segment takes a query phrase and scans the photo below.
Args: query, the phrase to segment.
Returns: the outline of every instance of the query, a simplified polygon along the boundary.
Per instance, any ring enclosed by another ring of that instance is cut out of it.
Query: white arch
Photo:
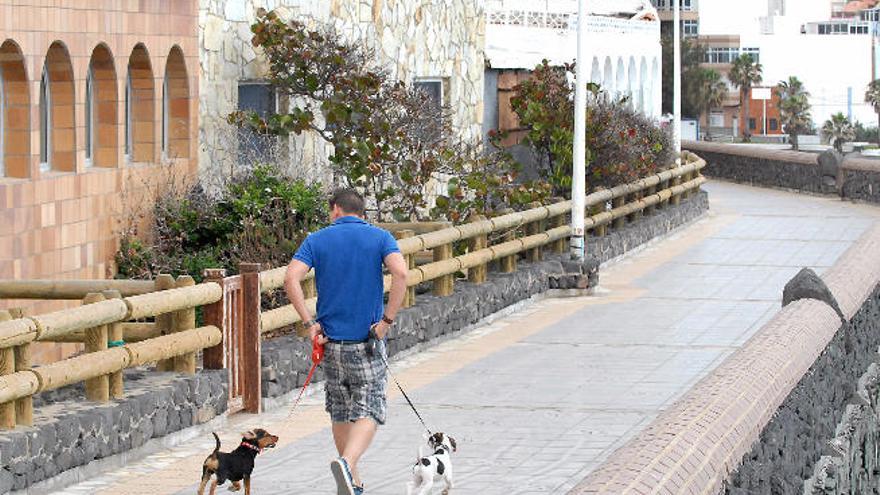
[[[648,76],[648,68],[646,59],[642,56],[640,64],[640,77],[638,93],[638,107],[643,114],[649,115],[650,111],[647,105],[647,101],[646,97],[649,91],[650,83]]]
[[[610,57],[605,57],[604,70],[603,88],[608,94],[612,94],[615,90],[615,86],[612,64]]]
[[[638,78],[637,68],[634,57],[630,55],[628,67],[628,86],[627,90],[631,99],[629,100],[631,108],[637,108],[636,104],[637,104]]]
[[[592,67],[591,72],[590,81],[597,84],[602,84],[602,74],[599,61],[597,57],[593,57],[592,62]]]
[[[655,57],[652,62],[651,75],[652,87],[650,97],[650,111],[652,116],[658,116],[661,114],[662,110],[658,108],[657,102],[661,101],[662,95],[660,94],[662,90],[661,77],[659,70],[659,63],[657,58]]]
[[[626,71],[624,63],[621,57],[617,59],[616,82],[616,90],[615,94],[611,95],[615,98],[619,98],[620,96],[624,95],[627,89],[626,84]]]

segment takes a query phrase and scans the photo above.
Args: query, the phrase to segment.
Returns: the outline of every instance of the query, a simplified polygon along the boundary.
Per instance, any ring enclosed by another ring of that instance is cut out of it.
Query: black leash
[[[430,436],[433,434],[426,424],[424,420],[412,401],[407,394],[394,375],[384,354],[378,351],[378,354],[381,358],[388,374],[392,379],[410,407]],[[368,352],[371,356],[377,353],[375,348],[379,340],[372,328],[370,331],[370,338],[366,347]]]

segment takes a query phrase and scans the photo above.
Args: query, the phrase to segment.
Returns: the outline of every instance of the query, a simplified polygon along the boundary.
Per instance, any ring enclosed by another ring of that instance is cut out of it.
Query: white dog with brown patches
[[[451,453],[456,451],[456,442],[453,438],[443,433],[435,433],[429,437],[427,443],[433,453],[424,457],[420,446],[419,451],[419,457],[413,468],[413,480],[407,484],[407,495],[429,495],[434,484],[441,479],[446,483],[442,495],[448,495],[453,487],[453,473],[451,461]]]

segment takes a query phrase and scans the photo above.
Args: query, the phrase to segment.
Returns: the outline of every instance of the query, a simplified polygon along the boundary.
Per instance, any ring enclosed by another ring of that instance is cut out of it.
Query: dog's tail
[[[221,442],[218,436],[215,432],[211,432],[214,437],[216,442],[215,448],[212,454],[213,455],[218,453],[220,449],[221,445]]]

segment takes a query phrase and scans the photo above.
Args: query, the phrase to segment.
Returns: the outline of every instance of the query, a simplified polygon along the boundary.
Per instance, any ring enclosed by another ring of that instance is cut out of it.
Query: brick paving
[[[706,186],[713,205],[710,217],[601,271],[601,291],[592,298],[546,300],[426,352],[395,362],[394,367],[433,428],[452,434],[459,441],[459,452],[453,456],[457,486],[453,493],[510,494],[565,493],[742,344],[778,310],[783,285],[804,265],[822,272],[880,216],[880,209],[832,200],[713,182]],[[221,434],[227,446],[233,444],[236,432],[258,424],[283,437],[281,446],[258,459],[253,492],[261,494],[335,494],[327,466],[334,453],[319,395],[306,400],[305,407],[288,422],[285,411],[270,412],[259,417],[233,416]],[[57,493],[88,494],[193,493],[200,463],[213,444],[209,435]],[[382,429],[361,468],[370,494],[402,494],[422,435],[419,424],[400,397],[390,391],[389,424]]]

